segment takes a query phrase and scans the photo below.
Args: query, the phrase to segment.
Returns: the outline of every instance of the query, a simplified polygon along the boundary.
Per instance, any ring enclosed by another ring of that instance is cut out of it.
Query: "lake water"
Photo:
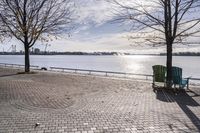
[[[64,55],[31,55],[30,57],[31,65],[37,65],[41,67],[62,67],[71,68],[86,69],[99,70],[112,71],[125,72],[141,74],[152,74],[152,66],[156,64],[166,65],[166,57],[164,56],[148,56],[142,55],[120,56],[94,56]],[[191,76],[195,78],[200,78],[200,57],[184,56],[174,56],[173,59],[173,65],[176,66],[183,68],[183,76]],[[22,55],[0,55],[0,63],[24,64],[24,56]]]

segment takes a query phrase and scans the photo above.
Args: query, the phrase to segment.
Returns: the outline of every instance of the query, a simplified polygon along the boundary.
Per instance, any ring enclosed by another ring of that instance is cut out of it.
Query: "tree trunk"
[[[30,72],[30,65],[29,52],[29,46],[28,48],[27,44],[23,44],[25,45],[25,72]]]
[[[167,59],[166,63],[167,69],[167,79],[166,84],[167,82],[167,88],[171,89],[172,87],[172,43],[170,42],[168,43],[167,44]]]

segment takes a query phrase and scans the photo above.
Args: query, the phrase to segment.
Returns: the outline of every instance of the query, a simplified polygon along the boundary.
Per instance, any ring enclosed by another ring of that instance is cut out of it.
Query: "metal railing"
[[[106,76],[121,75],[120,77],[122,77],[122,75],[124,75],[123,77],[129,77],[127,76],[135,78],[141,77],[145,77],[146,80],[153,79],[153,75],[148,74],[144,74],[128,73],[122,72],[106,71],[96,70],[80,69],[67,68],[57,67],[50,67],[51,72],[52,71],[54,71],[58,70],[56,71],[69,72],[80,73],[85,72],[85,73],[90,75],[93,74],[98,74],[96,73],[104,74]],[[200,78],[194,78],[190,77],[189,80],[200,81]]]
[[[200,78],[188,78],[191,80],[196,80],[200,81]]]
[[[21,68],[25,66],[26,65],[18,64],[12,64],[4,63],[0,63],[0,66],[7,67],[11,67],[15,68],[13,67]],[[38,69],[39,67],[40,66],[30,65],[30,68],[34,69]]]
[[[143,74],[129,73],[123,72],[107,71],[96,70],[80,69],[69,68],[59,67],[49,67],[51,71],[55,71],[68,72],[81,73],[85,73],[90,75],[95,74],[99,74],[107,76],[115,76],[113,75],[120,77],[134,77],[132,78],[145,77],[142,79],[144,79],[148,80],[153,78],[153,75],[147,74]],[[0,66],[6,67],[10,67],[15,68],[13,67],[21,68],[25,66],[21,64],[12,64],[4,63],[0,63]],[[200,81],[200,78],[196,78],[190,77],[189,80]],[[35,69],[39,69],[39,66],[33,65],[31,65],[30,68]]]
[[[55,67],[51,67],[49,68],[53,71],[54,70],[65,72],[69,72],[70,71],[76,73],[80,73],[84,72],[90,75],[93,74],[102,74],[106,76],[115,75],[125,75],[122,77],[128,77],[126,76],[135,77],[145,77],[147,81],[151,76],[151,79],[153,75],[146,74],[142,74],[128,73],[122,72],[106,71],[96,70],[80,69],[67,68]]]
[[[200,86],[200,78],[191,78],[193,77],[189,78],[190,81],[194,81],[191,83],[196,83],[197,85],[197,82]]]

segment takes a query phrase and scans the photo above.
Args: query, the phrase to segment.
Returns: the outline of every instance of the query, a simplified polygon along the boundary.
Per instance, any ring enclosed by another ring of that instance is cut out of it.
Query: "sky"
[[[70,33],[70,37],[67,33],[63,35],[57,39],[52,39],[54,40],[48,43],[47,51],[58,51],[62,52],[67,51],[75,51],[92,52],[107,51],[126,52],[142,54],[143,53],[151,53],[149,54],[156,53],[165,52],[165,46],[161,47],[143,46],[142,44],[138,46],[134,45],[132,41],[128,40],[127,35],[131,35],[130,25],[128,22],[127,24],[113,23],[111,20],[114,18],[113,9],[110,4],[104,0],[74,0],[76,4],[76,25],[74,29]],[[0,51],[9,51],[11,46],[12,45],[16,45],[18,51],[23,49],[23,45],[15,39],[8,39],[0,44]],[[200,45],[183,45],[179,46],[175,46],[174,52],[182,52],[191,51],[196,52],[200,52]],[[39,48],[43,51],[45,49],[46,43],[37,42],[33,47],[35,48]]]

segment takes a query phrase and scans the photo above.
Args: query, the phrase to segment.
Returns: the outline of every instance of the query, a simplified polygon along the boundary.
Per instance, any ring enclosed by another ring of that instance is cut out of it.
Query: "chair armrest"
[[[193,77],[191,76],[186,78],[183,78],[187,80],[187,89],[189,89],[189,79]]]
[[[184,78],[182,79],[186,79],[188,80],[193,77],[192,76]]]

